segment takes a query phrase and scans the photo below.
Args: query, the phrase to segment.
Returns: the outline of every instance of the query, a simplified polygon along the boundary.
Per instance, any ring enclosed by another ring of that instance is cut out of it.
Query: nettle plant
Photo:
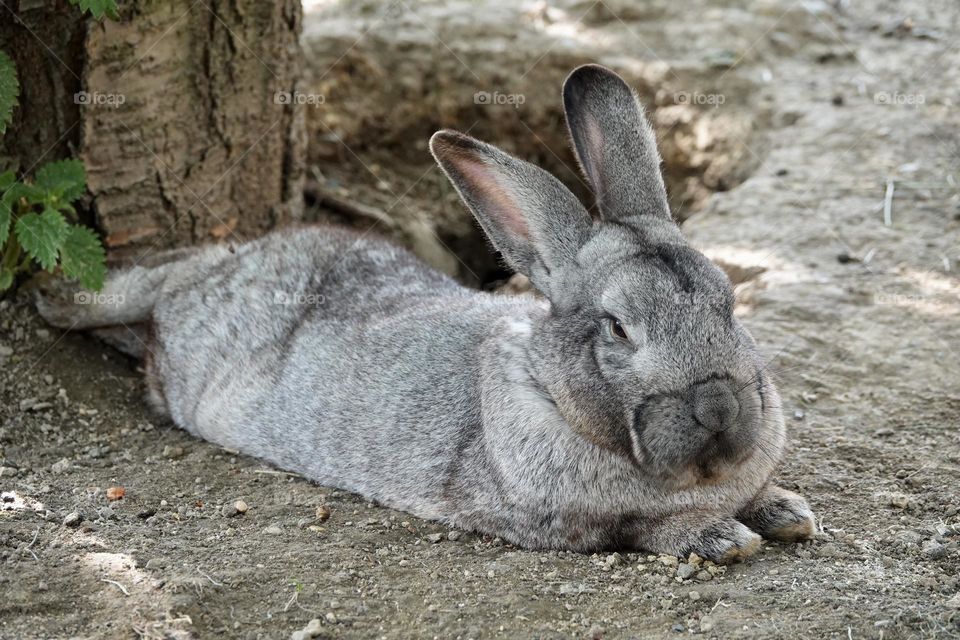
[[[11,287],[17,274],[29,270],[34,263],[51,273],[59,266],[65,276],[77,279],[85,289],[101,290],[106,272],[104,250],[97,235],[87,227],[75,224],[77,215],[72,203],[82,195],[85,189],[85,174],[83,164],[77,160],[65,160],[47,164],[37,171],[32,182],[18,181],[11,170],[0,175],[0,245],[4,246],[0,264],[0,293]]]
[[[74,204],[86,190],[86,178],[84,166],[79,160],[68,159],[49,163],[40,168],[31,179],[18,179],[14,171],[0,172],[0,294],[12,287],[18,274],[29,271],[36,265],[50,273],[59,268],[64,276],[78,280],[85,289],[101,290],[106,272],[105,252],[98,236],[90,229],[79,224]],[[0,50],[0,136],[5,134],[21,93],[14,61]],[[97,19],[118,17],[116,0],[69,0]]]

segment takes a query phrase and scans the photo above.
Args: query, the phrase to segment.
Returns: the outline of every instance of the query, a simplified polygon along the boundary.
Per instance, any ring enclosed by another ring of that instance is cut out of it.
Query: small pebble
[[[667,567],[678,567],[679,561],[677,557],[667,555],[663,555],[658,558],[661,564]]]
[[[447,537],[448,540],[454,542],[459,540],[462,536],[462,532],[458,530],[452,530],[448,532]]]
[[[677,576],[683,580],[686,580],[690,578],[695,574],[697,570],[695,566],[691,564],[687,563],[681,563],[678,567],[677,572]]]
[[[331,515],[331,509],[326,505],[321,505],[316,508],[315,516],[316,520],[322,523],[329,519]]]
[[[63,525],[69,527],[75,527],[79,526],[83,519],[82,515],[77,512],[71,512],[65,517],[63,521]]]
[[[920,533],[912,530],[903,530],[896,533],[894,537],[895,542],[901,546],[910,547],[920,545],[923,540],[923,538]]]
[[[323,634],[323,628],[321,620],[317,618],[310,620],[308,624],[301,630],[296,631],[290,636],[290,640],[309,640]]]
[[[184,454],[184,450],[182,447],[173,445],[166,445],[162,452],[163,457],[170,459],[176,459],[182,457]]]
[[[263,529],[263,533],[271,535],[279,535],[282,533],[282,529],[276,525],[271,525]]]
[[[236,500],[233,505],[237,512],[241,514],[245,514],[249,508],[246,502],[242,500]]]
[[[908,495],[901,493],[891,493],[887,496],[888,498],[888,503],[892,506],[902,509],[906,509],[909,505],[910,500]]]
[[[697,591],[691,591],[687,594],[690,599],[690,600],[695,602],[701,599],[701,594]]]
[[[592,625],[589,630],[586,637],[595,640],[600,640],[606,636],[606,632],[605,628],[599,625]]]
[[[929,541],[924,544],[922,549],[924,554],[929,558],[934,560],[944,558],[947,554],[948,550],[946,546],[934,541]]]
[[[841,251],[843,252],[838,253],[836,257],[837,261],[842,264],[848,264],[856,261],[856,258],[846,251]]]
[[[440,533],[433,533],[425,536],[426,540],[432,543],[436,544],[441,542],[444,538],[444,534]]]

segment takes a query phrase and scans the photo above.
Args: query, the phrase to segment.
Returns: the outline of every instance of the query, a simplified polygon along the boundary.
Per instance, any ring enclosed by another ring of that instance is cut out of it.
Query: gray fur
[[[593,189],[601,215],[608,219],[617,219],[626,224],[644,224],[636,218],[648,214],[670,220],[665,187],[659,167],[661,161],[653,129],[644,116],[642,107],[633,90],[613,72],[598,65],[584,65],[573,72],[564,84],[563,97],[567,121],[579,161]]]
[[[55,326],[91,328],[146,323],[151,331],[145,357],[151,402],[177,424],[200,437],[425,518],[495,535],[525,547],[587,551],[612,547],[682,554],[693,552],[720,562],[747,555],[757,548],[760,534],[796,540],[812,520],[804,500],[769,484],[785,442],[780,400],[750,337],[732,314],[733,292],[724,274],[688,244],[668,216],[650,214],[668,210],[651,133],[627,86],[614,73],[591,66],[573,71],[564,92],[573,139],[582,140],[584,117],[605,142],[590,160],[581,158],[591,180],[604,186],[601,220],[593,220],[563,185],[541,170],[460,134],[440,132],[431,141],[432,151],[492,240],[514,267],[528,274],[546,298],[496,296],[463,288],[384,240],[329,226],[281,230],[233,249],[217,246],[112,273],[105,291],[124,295],[122,305],[76,305],[52,293],[38,302],[42,314]],[[619,337],[610,319],[616,316],[629,340]]]

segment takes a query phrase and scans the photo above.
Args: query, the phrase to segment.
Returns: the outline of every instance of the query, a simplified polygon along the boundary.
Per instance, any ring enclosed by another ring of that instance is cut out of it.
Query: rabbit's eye
[[[622,324],[618,319],[611,317],[608,321],[609,330],[612,336],[617,339],[629,343],[630,339],[625,330]]]

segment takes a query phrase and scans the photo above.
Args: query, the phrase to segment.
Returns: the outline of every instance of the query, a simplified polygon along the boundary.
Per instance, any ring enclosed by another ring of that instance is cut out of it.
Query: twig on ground
[[[282,475],[300,478],[304,477],[300,474],[289,472],[276,470],[262,469],[260,470],[254,470],[253,473],[262,474],[278,475]]]
[[[893,180],[888,180],[886,187],[883,209],[884,217],[884,224],[888,227],[892,225],[892,205],[895,186]]]
[[[711,609],[710,612],[711,613],[719,606],[729,607],[727,606],[730,606],[724,603],[723,604],[722,598],[718,598],[718,599]]]
[[[126,596],[130,595],[129,591],[120,583],[111,579],[101,578],[102,583],[103,582],[112,584],[119,588],[124,594]]]
[[[924,463],[918,468],[914,471],[906,476],[905,477],[904,479],[911,478],[925,469],[929,466],[929,463]]]
[[[199,574],[207,579],[215,586],[223,586],[223,583],[218,582],[212,578],[209,574],[205,573],[198,564],[197,569]]]
[[[32,551],[32,547],[36,542],[38,538],[40,528],[39,526],[36,530],[32,540],[26,548],[27,551],[33,556],[34,560],[39,561],[39,559],[35,552]]]

